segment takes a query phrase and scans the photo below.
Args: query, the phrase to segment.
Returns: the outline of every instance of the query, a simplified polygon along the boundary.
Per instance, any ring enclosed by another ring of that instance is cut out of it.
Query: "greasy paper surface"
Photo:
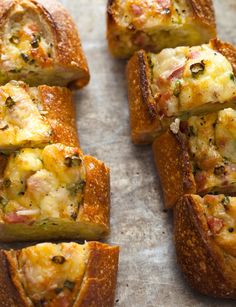
[[[120,263],[115,306],[129,307],[184,306],[235,306],[236,303],[206,298],[191,290],[178,269],[172,239],[172,221],[171,214],[163,213],[163,205],[160,187],[154,164],[150,147],[137,147],[131,144],[129,134],[129,119],[128,114],[127,91],[124,74],[125,64],[112,58],[108,53],[105,35],[105,9],[107,0],[61,0],[71,13],[78,25],[84,49],[87,56],[91,73],[91,81],[88,87],[76,94],[76,98],[79,133],[82,147],[85,153],[91,154],[104,161],[111,169],[111,188],[112,198],[111,221],[111,234],[108,242],[119,244],[121,248]],[[223,39],[236,44],[236,0],[215,0],[219,37]]]
[[[77,94],[78,127],[82,147],[85,152],[93,155],[106,162],[111,169],[111,188],[112,198],[111,225],[112,229],[109,242],[121,245],[120,263],[116,299],[116,306],[128,307],[175,306],[233,306],[233,303],[225,303],[220,300],[209,299],[197,294],[189,288],[178,269],[175,256],[172,239],[172,222],[171,215],[163,212],[163,202],[150,147],[136,147],[130,143],[127,92],[124,74],[125,64],[112,58],[108,53],[105,32],[105,10],[107,0],[62,0],[64,4],[72,14],[78,25],[84,49],[87,56],[91,73],[91,81],[88,87]],[[216,0],[218,29],[220,38],[236,44],[236,0]]]

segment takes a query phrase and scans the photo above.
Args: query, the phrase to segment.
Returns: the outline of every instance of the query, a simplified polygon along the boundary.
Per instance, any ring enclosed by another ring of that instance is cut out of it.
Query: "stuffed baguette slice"
[[[236,195],[236,150],[235,146],[236,142],[236,111],[230,108],[228,108],[217,112],[202,116],[193,116],[185,121],[176,120],[168,131],[156,138],[153,144],[153,151],[156,164],[162,185],[166,207],[169,208],[173,207],[177,200],[182,196],[190,193],[204,195],[210,193],[222,193],[228,195]]]
[[[110,186],[109,169],[101,162],[92,157],[83,155],[80,149],[58,143],[48,145],[43,148],[24,148],[12,153],[8,155],[1,155],[0,164],[1,175],[0,190],[0,241],[6,242],[59,239],[79,239],[94,240],[104,238],[109,232]]]
[[[110,246],[96,242],[89,242],[82,245],[75,243],[64,243],[58,244],[44,243],[24,248],[20,250],[0,251],[0,277],[1,285],[0,294],[2,306],[21,307],[39,306],[58,307],[66,306],[67,307],[98,307],[96,306],[112,307],[114,303],[115,290],[118,265],[119,248],[115,246]]]
[[[89,80],[89,71],[86,59],[82,49],[78,32],[72,18],[59,2],[52,0],[2,0],[0,4],[0,54],[0,84],[4,84],[11,80],[23,80],[32,86],[44,84],[50,85],[65,86],[70,85],[75,88],[80,88],[86,85]]]
[[[76,127],[75,109],[72,100],[72,94],[68,89],[60,87],[51,87],[47,86],[31,87],[20,81],[12,81],[7,84],[0,87],[0,151],[5,152],[10,152],[23,147],[42,147],[50,143],[61,142],[69,146],[79,146]]]
[[[175,47],[185,45],[191,46],[206,43],[212,38],[216,36],[215,18],[213,5],[211,0],[204,0],[200,1],[196,0],[164,0],[166,1],[158,0],[154,1],[150,0],[108,0],[107,15],[107,36],[110,50],[113,55],[118,58],[128,58],[136,51],[142,49],[153,52],[158,52],[165,48]]]
[[[158,54],[153,54],[140,51],[135,54],[128,63],[127,70],[130,116],[132,141],[136,144],[147,144],[152,142],[154,138],[167,129],[172,121],[177,117],[183,118],[187,118],[192,115],[204,114],[228,107],[234,107],[236,100],[236,83],[235,79],[236,67],[236,51],[235,47],[217,40],[212,40],[209,44],[190,48],[188,47],[180,47],[173,49],[166,49]]]
[[[174,235],[178,262],[185,276],[192,287],[204,294],[221,298],[232,298],[236,299],[236,251],[235,247],[236,237],[236,198],[223,195],[207,195],[202,198],[197,195],[187,195],[177,202],[174,212],[174,222],[175,226]]]

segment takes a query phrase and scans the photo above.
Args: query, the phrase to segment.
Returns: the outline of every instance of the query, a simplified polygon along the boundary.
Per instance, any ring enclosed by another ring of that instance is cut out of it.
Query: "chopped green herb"
[[[74,155],[70,157],[66,157],[64,161],[64,164],[68,167],[80,166],[82,162],[82,160],[78,155]]]
[[[24,61],[24,62],[28,63],[30,60],[29,56],[27,54],[23,53],[21,53],[21,56]]]
[[[4,179],[3,184],[5,188],[9,188],[11,185],[11,181],[8,177],[7,179]]]
[[[219,166],[215,167],[214,172],[215,175],[221,175],[225,173],[225,166],[221,165],[223,166]]]
[[[230,201],[230,198],[227,196],[225,196],[221,202],[224,206],[225,206],[229,205]]]
[[[55,288],[54,290],[56,294],[58,294],[62,292],[64,290],[61,288]]]
[[[70,290],[71,292],[73,290],[75,286],[75,282],[72,282],[68,280],[67,279],[64,283],[64,287]]]
[[[182,84],[180,80],[178,80],[175,82],[174,91],[173,92],[174,96],[178,97],[180,95],[182,87]]]
[[[20,39],[19,38],[18,36],[14,35],[9,39],[10,42],[16,45],[19,44]]]
[[[84,180],[82,180],[80,181],[76,183],[75,183],[68,188],[68,189],[70,192],[72,196],[74,196],[83,190],[84,187],[86,183]]]
[[[8,72],[13,73],[20,73],[21,71],[21,69],[20,68],[16,69],[18,68],[14,69],[13,69]]]
[[[55,256],[51,259],[52,261],[53,262],[57,264],[62,264],[66,261],[65,257],[61,256]]]
[[[235,81],[235,77],[233,73],[231,73],[230,76],[230,80]]]
[[[204,61],[199,62],[201,63],[196,63],[191,65],[190,68],[192,75],[195,78],[199,76],[199,75],[204,73],[205,68],[205,64]]]
[[[34,36],[34,38],[31,42],[31,46],[34,48],[38,48],[39,47],[39,43],[41,39],[41,37],[39,36]]]
[[[15,101],[9,96],[6,100],[5,103],[6,107],[10,108],[15,105]]]
[[[188,136],[196,136],[196,134],[194,130],[194,127],[193,126],[189,126],[188,129]]]
[[[8,201],[5,197],[1,196],[0,197],[0,205],[1,207],[5,207],[8,203]]]

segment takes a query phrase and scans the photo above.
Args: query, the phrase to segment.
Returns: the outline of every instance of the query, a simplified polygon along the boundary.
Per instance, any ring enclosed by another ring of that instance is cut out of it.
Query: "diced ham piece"
[[[188,57],[190,59],[195,59],[199,57],[201,53],[198,51],[194,51],[190,52],[190,53]]]
[[[8,223],[13,224],[23,223],[24,224],[29,224],[30,220],[30,217],[28,216],[21,215],[17,215],[17,213],[15,212],[11,212],[13,213],[9,213],[4,216],[4,220]]]
[[[177,68],[173,71],[171,71],[173,72],[169,75],[168,80],[176,79],[180,79],[182,77],[184,70],[185,65],[180,65],[182,66],[176,67]]]
[[[171,0],[156,0],[157,5],[163,9],[166,9],[171,7]]]
[[[143,10],[139,5],[133,4],[132,3],[131,8],[133,15],[137,16],[141,16],[143,14]]]
[[[221,230],[223,228],[224,224],[223,220],[215,217],[213,216],[208,216],[207,219],[207,223],[209,227],[211,232],[213,235],[218,234]]]

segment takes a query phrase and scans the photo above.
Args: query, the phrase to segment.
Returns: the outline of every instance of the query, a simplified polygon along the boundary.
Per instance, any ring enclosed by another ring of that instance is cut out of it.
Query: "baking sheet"
[[[112,198],[111,221],[111,234],[107,242],[119,244],[121,248],[118,282],[115,305],[120,307],[185,306],[236,306],[233,302],[211,299],[198,295],[189,288],[178,269],[176,262],[172,239],[172,221],[171,214],[163,213],[163,205],[159,182],[155,170],[150,147],[137,147],[131,144],[129,134],[129,122],[126,85],[124,75],[125,64],[112,58],[108,53],[105,35],[105,9],[107,0],[61,0],[71,13],[78,25],[84,47],[89,63],[91,74],[91,81],[88,87],[76,94],[78,125],[81,144],[84,152],[93,155],[102,160],[111,168],[111,190]],[[223,39],[236,44],[236,0],[215,0],[219,35]]]

